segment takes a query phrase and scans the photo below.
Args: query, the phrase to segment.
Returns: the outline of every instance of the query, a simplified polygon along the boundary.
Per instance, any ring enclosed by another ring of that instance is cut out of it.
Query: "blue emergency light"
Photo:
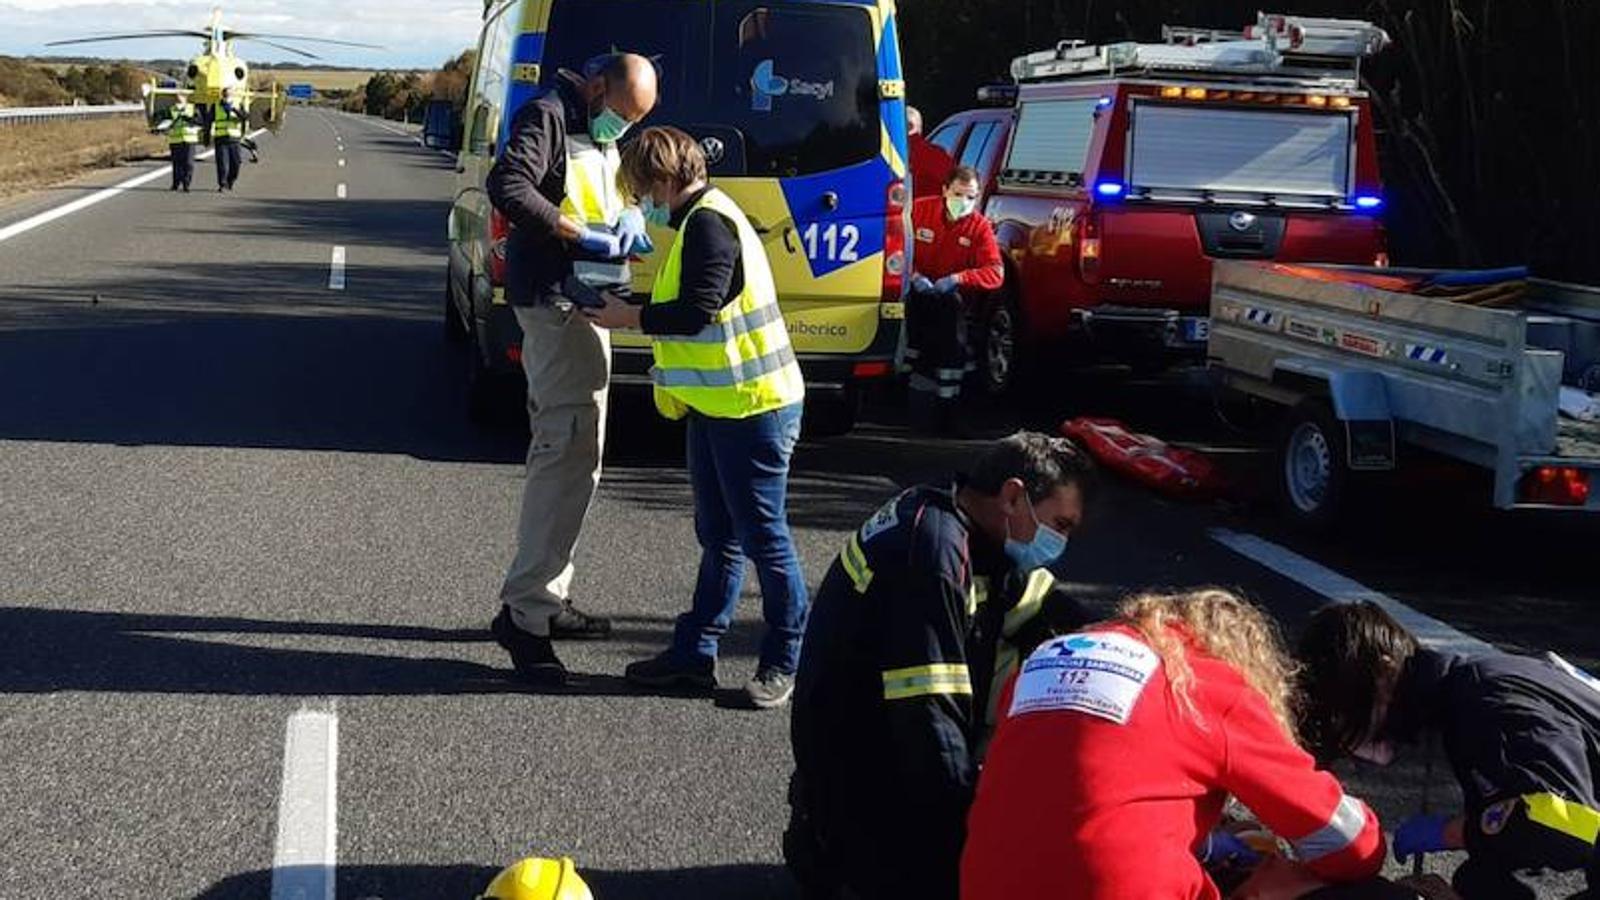
[[[1373,195],[1362,195],[1355,198],[1355,204],[1358,209],[1369,211],[1374,211],[1382,207],[1383,203],[1383,198]]]
[[[1119,198],[1125,193],[1125,185],[1120,182],[1107,181],[1096,184],[1096,193],[1102,197],[1107,198]]]

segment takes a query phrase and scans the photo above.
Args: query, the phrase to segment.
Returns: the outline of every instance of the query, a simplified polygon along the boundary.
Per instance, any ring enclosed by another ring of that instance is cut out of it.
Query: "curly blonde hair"
[[[1171,691],[1182,711],[1206,726],[1189,693],[1195,676],[1186,656],[1184,637],[1190,638],[1203,652],[1237,669],[1250,687],[1261,694],[1289,737],[1296,737],[1291,705],[1294,668],[1276,624],[1258,607],[1228,590],[1212,587],[1179,594],[1141,594],[1125,600],[1117,611],[1119,620],[1137,631],[1162,660]]]

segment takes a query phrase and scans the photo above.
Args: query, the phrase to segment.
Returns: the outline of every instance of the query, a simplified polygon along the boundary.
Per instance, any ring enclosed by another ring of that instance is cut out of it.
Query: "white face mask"
[[[1353,750],[1352,755],[1357,759],[1380,766],[1387,766],[1393,761],[1395,754],[1393,744],[1387,741],[1365,742]]]

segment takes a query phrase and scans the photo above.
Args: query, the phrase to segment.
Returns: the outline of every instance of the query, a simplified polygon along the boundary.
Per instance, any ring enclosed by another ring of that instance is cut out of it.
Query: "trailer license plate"
[[[1182,319],[1182,332],[1185,341],[1193,343],[1207,342],[1209,335],[1209,318],[1204,318]]]

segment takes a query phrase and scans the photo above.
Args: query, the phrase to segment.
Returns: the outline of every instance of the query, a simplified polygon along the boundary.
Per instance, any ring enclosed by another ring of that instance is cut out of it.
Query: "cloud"
[[[378,44],[383,50],[303,46],[333,65],[361,67],[435,67],[476,42],[482,7],[474,2],[441,3],[418,0],[343,0],[335,5],[324,0],[252,0],[250,4],[224,8],[224,23],[234,29],[266,31]],[[0,0],[0,55],[90,55],[111,58],[177,58],[190,56],[199,49],[198,40],[177,38],[53,48],[44,46],[48,41],[150,29],[203,28],[209,20],[214,3],[175,0]],[[285,61],[293,56],[266,46],[240,44],[241,56],[256,62]]]

